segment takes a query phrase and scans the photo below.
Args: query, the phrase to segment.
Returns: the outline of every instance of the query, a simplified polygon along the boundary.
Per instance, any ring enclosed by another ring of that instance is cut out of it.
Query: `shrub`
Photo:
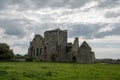
[[[8,45],[5,43],[0,43],[0,61],[10,61],[14,56],[13,50],[11,49],[10,49],[9,45]]]
[[[30,57],[26,58],[26,61],[31,62],[35,61],[34,60],[34,58],[33,57]]]

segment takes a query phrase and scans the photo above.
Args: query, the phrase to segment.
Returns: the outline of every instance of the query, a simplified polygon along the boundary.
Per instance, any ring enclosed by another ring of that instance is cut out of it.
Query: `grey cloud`
[[[79,23],[73,23],[75,24],[70,23],[66,25],[66,23],[59,23],[61,24],[53,23],[42,23],[44,24],[38,23],[33,23],[33,21],[16,19],[12,20],[8,20],[4,19],[6,20],[0,20],[0,27],[4,29],[5,30],[4,34],[17,36],[18,37],[26,37],[26,33],[27,34],[30,32],[34,32],[36,34],[41,34],[43,37],[44,31],[52,29],[55,29],[59,27],[59,28],[63,29],[67,29],[68,31],[68,37],[81,37],[89,39],[98,38],[103,38],[107,36],[120,35],[120,26],[119,26],[120,24],[118,23],[111,25],[111,27],[114,27],[111,31],[101,32],[98,31],[105,27],[109,25],[107,24],[98,23],[94,24],[88,23],[85,24],[81,23],[77,24]],[[22,24],[21,22],[22,20]]]
[[[116,23],[112,25],[111,23],[111,26],[108,22],[108,24],[101,24],[97,23],[99,24],[75,24],[69,27],[69,37],[81,37],[89,39],[98,38],[103,38],[107,36],[113,36],[120,35],[120,23]],[[107,26],[110,25],[110,27],[113,27],[113,29],[109,31],[110,30],[101,32],[99,31]]]
[[[116,18],[120,16],[120,13],[111,12],[107,12],[105,15],[106,18]]]
[[[30,41],[26,42],[23,42],[23,44],[17,43],[16,43],[11,46],[19,46],[24,49],[27,48],[28,48],[29,42]]]
[[[24,9],[22,10],[30,8],[30,10],[32,6],[31,5],[33,4],[29,3],[32,1],[30,0],[0,0],[0,9],[5,10],[3,9],[7,9],[11,8],[9,9],[13,8],[11,9],[18,8],[21,10]],[[10,6],[11,6],[11,7],[10,8]]]
[[[3,9],[8,8],[10,7],[6,7],[10,5],[14,7],[17,5],[19,8],[19,9],[23,10],[21,9],[33,9],[46,8],[50,7],[53,8],[77,8],[83,6],[87,3],[91,1],[92,0],[0,0],[0,8]]]
[[[97,7],[102,8],[113,8],[119,6],[120,6],[120,0],[102,0],[101,2],[101,0],[97,2],[99,2],[99,6],[98,4]]]
[[[76,37],[74,36],[80,37],[81,35],[81,37],[90,39],[95,37],[96,33],[98,33],[99,29],[100,29],[106,24],[73,24],[73,25],[69,27],[69,37]]]
[[[54,8],[71,8],[69,9],[79,8],[90,2],[96,1],[100,4],[96,5],[96,7],[101,8],[111,8],[119,6],[120,2],[120,0],[0,0],[0,9],[5,9],[10,7],[10,9],[13,8],[13,9],[16,8],[19,10],[33,10],[43,8],[49,8],[47,7]],[[92,8],[94,8],[93,6]]]
[[[77,8],[83,6],[87,3],[91,1],[92,0],[35,0],[33,1],[31,0],[32,4],[33,3],[35,7],[40,8],[48,7],[57,8]]]
[[[25,29],[25,25],[23,24],[21,24],[21,20],[16,20],[18,19],[13,20],[9,20],[5,19],[6,20],[0,20],[0,27],[4,29],[5,30],[4,34],[17,36],[18,37],[24,37],[26,33]]]
[[[64,29],[65,29],[64,26],[65,28],[64,23],[59,24],[55,23],[45,23],[43,24],[36,24],[32,26],[29,26],[31,27],[27,30],[31,31],[30,30],[34,31],[35,34],[39,34],[43,36],[44,36],[44,32],[48,30],[57,29],[57,28]]]
[[[100,32],[94,37],[99,38],[103,38],[107,36],[111,36],[120,35],[120,23],[116,23],[110,26],[111,27],[115,27],[113,29],[109,31]]]
[[[44,31],[54,29],[60,28],[61,29],[67,29],[68,31],[68,36],[69,38],[80,37],[88,39],[101,38],[103,38],[107,36],[111,36],[120,35],[120,26],[119,26],[120,24],[118,23],[113,24],[113,25],[110,23],[103,24],[101,23],[92,24],[90,23],[82,24],[84,23],[73,23],[75,24],[70,23],[66,25],[66,23],[56,24],[58,23],[48,23],[44,24],[37,24],[35,25],[30,27],[29,30],[29,31],[32,30],[35,32],[33,33],[40,34],[43,36],[44,35]],[[99,31],[102,29],[107,27],[109,25],[112,27],[114,28],[110,31],[102,32]]]

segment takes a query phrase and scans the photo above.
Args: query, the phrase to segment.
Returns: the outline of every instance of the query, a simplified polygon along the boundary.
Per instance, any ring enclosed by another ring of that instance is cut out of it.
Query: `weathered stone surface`
[[[67,31],[65,30],[55,29],[57,30],[46,31],[44,35],[45,39],[46,48],[46,52],[47,52],[50,58],[50,61],[58,60],[56,61],[60,60],[63,60],[64,58],[63,53],[65,53],[67,44]]]
[[[71,51],[75,53],[78,53],[79,45],[79,39],[76,37],[72,46],[72,47]]]
[[[80,47],[78,53],[78,57],[77,55],[78,59],[78,62],[83,63],[93,63],[95,59],[95,56],[93,51],[92,53],[91,47],[88,45],[86,41],[84,41]]]
[[[53,30],[47,31],[44,33],[44,39],[43,37],[39,35],[35,35],[34,39],[30,42],[30,45],[28,51],[28,56],[32,56],[36,58],[36,60],[51,61],[73,61],[83,63],[90,63],[94,62],[95,58],[95,56],[93,52],[92,53],[91,48],[86,42],[82,42],[84,43],[79,47],[79,39],[77,38],[76,37],[73,44],[71,43],[67,43],[67,30],[55,29],[57,30]]]
[[[42,58],[44,54],[44,48],[45,44],[44,43],[44,38],[40,35],[37,34],[37,36],[36,34],[33,40],[33,41],[30,42],[30,45],[28,51],[28,55],[30,56],[34,56],[37,60],[42,59]]]
[[[74,41],[69,55],[71,56],[70,60],[71,58],[71,61],[77,62],[77,56],[79,48],[79,39],[76,37]]]

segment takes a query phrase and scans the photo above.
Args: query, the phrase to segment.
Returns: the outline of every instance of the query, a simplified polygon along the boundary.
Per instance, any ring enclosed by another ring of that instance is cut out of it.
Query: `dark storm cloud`
[[[96,5],[100,8],[113,8],[119,6],[120,6],[120,0],[99,0],[99,5]]]
[[[106,18],[116,18],[120,16],[120,13],[111,12],[107,12],[105,15]]]

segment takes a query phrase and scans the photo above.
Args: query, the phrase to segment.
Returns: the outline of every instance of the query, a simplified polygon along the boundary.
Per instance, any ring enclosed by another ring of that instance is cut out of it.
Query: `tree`
[[[14,54],[12,49],[10,49],[9,45],[8,45],[5,43],[0,43],[0,60],[12,60],[10,59],[14,57]]]
[[[17,54],[15,56],[16,59],[25,59],[25,55]]]

